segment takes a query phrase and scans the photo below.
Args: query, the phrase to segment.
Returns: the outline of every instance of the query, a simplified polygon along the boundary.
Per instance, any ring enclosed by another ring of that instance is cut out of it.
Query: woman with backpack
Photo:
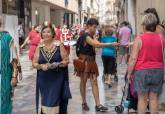
[[[88,104],[87,106],[86,95],[86,84],[88,79],[90,79],[92,87],[92,90],[94,97],[96,105],[95,107],[96,111],[103,112],[107,111],[108,109],[108,108],[100,104],[99,94],[97,78],[99,76],[98,67],[96,63],[95,56],[96,56],[95,49],[96,48],[100,48],[114,46],[118,45],[119,44],[115,42],[113,43],[101,43],[96,39],[93,37],[96,31],[96,29],[98,25],[99,24],[97,20],[93,18],[90,18],[87,22],[87,28],[86,30],[81,36],[78,40],[78,42],[76,48],[76,52],[80,60],[84,60],[83,65],[78,63],[80,65],[79,67],[74,64],[76,71],[75,71],[80,78],[80,91],[82,98],[82,109],[88,111],[89,109]],[[80,72],[78,68],[82,69],[81,70],[81,72]],[[82,70],[83,66],[85,68]],[[76,63],[75,61],[74,63]]]

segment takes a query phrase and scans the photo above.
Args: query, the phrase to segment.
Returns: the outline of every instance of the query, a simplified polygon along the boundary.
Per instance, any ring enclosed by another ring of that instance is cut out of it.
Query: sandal
[[[100,104],[101,105],[95,106],[96,111],[102,112],[106,112],[108,109],[108,108]]]
[[[82,105],[82,109],[86,111],[89,111],[89,107],[88,107],[87,103],[83,103]]]

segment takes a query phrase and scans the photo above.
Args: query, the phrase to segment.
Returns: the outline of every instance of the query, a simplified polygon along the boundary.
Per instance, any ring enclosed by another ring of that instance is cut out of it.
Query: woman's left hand
[[[59,65],[60,67],[64,67],[68,65],[69,62],[65,61],[61,61]]]

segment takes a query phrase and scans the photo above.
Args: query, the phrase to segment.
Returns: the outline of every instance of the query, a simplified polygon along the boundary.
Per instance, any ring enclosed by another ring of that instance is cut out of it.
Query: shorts
[[[102,56],[103,65],[104,69],[104,74],[111,74],[112,75],[116,73],[117,72],[116,69],[117,69],[116,66],[117,68],[116,62],[116,58],[115,58],[112,56]]]
[[[124,55],[129,53],[129,48],[123,45],[119,47],[119,53],[120,55]]]
[[[148,92],[146,93],[151,92],[158,93],[158,94],[162,92],[163,78],[163,69],[146,69],[144,70],[139,70],[134,72],[135,79],[134,80],[135,84],[134,82],[135,90],[137,92]]]

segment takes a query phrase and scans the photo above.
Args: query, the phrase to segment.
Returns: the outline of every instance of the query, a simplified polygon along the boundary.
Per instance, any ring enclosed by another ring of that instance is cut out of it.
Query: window
[[[10,14],[17,15],[17,1],[19,0],[2,0],[2,10],[4,14]]]

